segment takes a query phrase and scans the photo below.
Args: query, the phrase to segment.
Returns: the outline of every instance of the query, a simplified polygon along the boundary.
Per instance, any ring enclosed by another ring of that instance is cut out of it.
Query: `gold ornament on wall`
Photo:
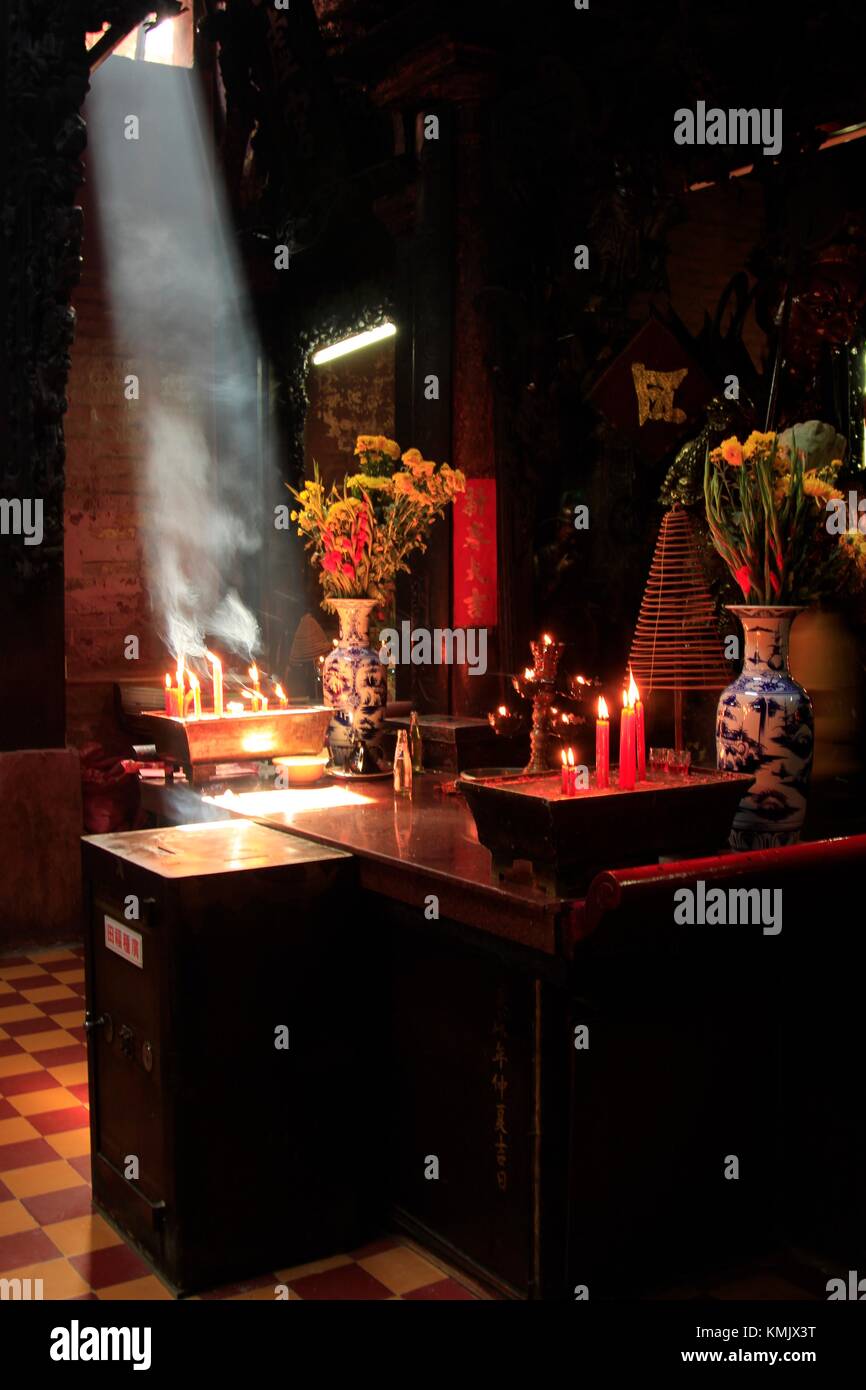
[[[668,373],[649,369],[642,363],[634,362],[631,367],[638,404],[639,425],[643,426],[647,421],[663,421],[669,423],[680,423],[686,420],[686,413],[674,404],[674,393],[688,374],[688,367]]]

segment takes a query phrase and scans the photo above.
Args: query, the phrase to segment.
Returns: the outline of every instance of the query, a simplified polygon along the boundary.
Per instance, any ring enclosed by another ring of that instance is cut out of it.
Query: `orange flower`
[[[741,467],[743,463],[743,451],[739,441],[735,437],[731,437],[723,441],[719,447],[719,452],[723,460],[731,467]]]

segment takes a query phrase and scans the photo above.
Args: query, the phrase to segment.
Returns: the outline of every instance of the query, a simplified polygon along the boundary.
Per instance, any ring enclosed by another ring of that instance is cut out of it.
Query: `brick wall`
[[[72,353],[65,427],[67,451],[65,509],[65,608],[67,676],[67,741],[77,748],[95,737],[110,748],[128,748],[128,740],[115,721],[113,692],[116,681],[142,682],[160,678],[165,664],[162,644],[154,631],[144,571],[141,538],[141,510],[147,499],[140,493],[146,444],[143,401],[125,399],[124,382],[128,374],[138,375],[142,399],[168,393],[177,381],[153,362],[139,362],[113,323],[109,286],[100,239],[95,193],[89,174],[81,193],[86,227],[82,278],[73,296],[77,319]],[[124,659],[124,638],[132,633],[139,638],[139,661]]]

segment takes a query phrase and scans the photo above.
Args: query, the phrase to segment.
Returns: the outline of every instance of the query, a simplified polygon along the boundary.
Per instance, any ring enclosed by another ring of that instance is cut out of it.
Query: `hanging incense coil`
[[[289,656],[290,665],[294,666],[307,662],[315,661],[321,656],[327,655],[332,649],[333,644],[315,618],[310,614],[305,614],[301,619],[294,635]]]
[[[721,690],[730,681],[730,671],[724,659],[715,607],[702,565],[691,516],[677,503],[663,517],[633,639],[629,663],[642,694],[654,691],[680,691]]]

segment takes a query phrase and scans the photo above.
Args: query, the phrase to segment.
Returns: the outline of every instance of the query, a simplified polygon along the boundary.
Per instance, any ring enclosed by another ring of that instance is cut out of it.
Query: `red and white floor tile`
[[[84,1017],[84,949],[75,947],[0,957],[0,1278],[41,1279],[44,1299],[168,1300],[173,1296],[145,1262],[91,1206],[88,1095]],[[289,1269],[264,1271],[260,1278],[202,1295],[206,1299],[274,1299],[275,1284],[288,1285],[291,1298],[327,1300],[457,1300],[483,1298],[484,1294],[401,1239],[388,1237],[359,1250]]]

